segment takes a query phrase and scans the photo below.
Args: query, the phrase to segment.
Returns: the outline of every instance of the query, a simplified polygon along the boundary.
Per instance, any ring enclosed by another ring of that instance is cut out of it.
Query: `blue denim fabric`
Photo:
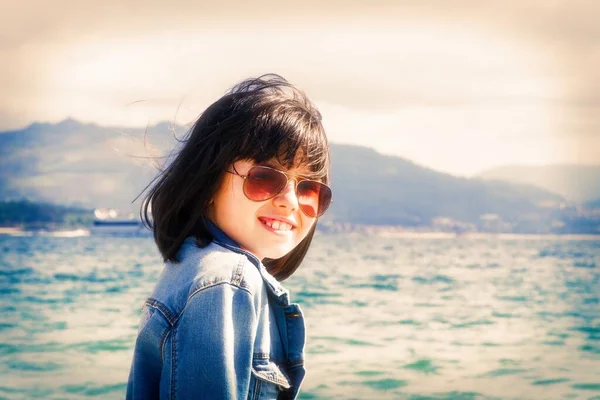
[[[215,226],[208,223],[215,240],[207,246],[199,249],[193,238],[187,238],[179,252],[179,263],[167,262],[152,295],[144,303],[127,389],[127,399],[295,399],[305,374],[304,361],[305,326],[302,312],[297,304],[290,304],[288,293],[267,271],[256,257],[242,249]]]

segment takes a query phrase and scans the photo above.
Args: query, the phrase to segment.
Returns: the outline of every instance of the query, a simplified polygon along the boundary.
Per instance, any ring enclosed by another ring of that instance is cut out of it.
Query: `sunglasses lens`
[[[299,182],[297,186],[297,190],[298,202],[301,209],[306,215],[314,218],[323,215],[331,203],[332,195],[331,189],[327,186],[317,181],[304,180]]]
[[[285,187],[288,178],[282,173],[276,170],[257,166],[259,167],[254,167],[249,170],[244,186],[245,195],[251,200],[256,201],[261,201],[266,200],[275,196]]]
[[[249,170],[244,183],[244,193],[251,201],[262,201],[270,199],[281,193],[288,181],[286,175],[282,172],[268,167],[256,166]],[[314,218],[323,215],[331,203],[332,195],[331,189],[328,186],[317,181],[304,180],[297,183],[297,193],[298,203],[303,213],[310,217]]]

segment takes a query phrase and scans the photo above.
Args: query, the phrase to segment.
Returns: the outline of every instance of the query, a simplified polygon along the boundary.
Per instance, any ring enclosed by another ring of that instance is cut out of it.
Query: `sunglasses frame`
[[[236,175],[240,177],[244,180],[244,194],[249,200],[257,202],[266,201],[271,199],[279,195],[285,188],[288,184],[291,179],[295,182],[294,187],[294,193],[298,199],[298,194],[297,189],[299,184],[304,181],[317,183],[328,188],[331,194],[331,197],[328,205],[323,212],[313,217],[305,213],[301,206],[299,208],[304,214],[310,218],[317,218],[322,216],[327,210],[333,201],[333,197],[331,188],[326,184],[322,182],[316,180],[306,179],[300,179],[292,178],[285,172],[268,166],[260,165],[255,165],[249,169],[246,175],[241,174],[237,171],[232,164],[233,171],[226,170],[226,172]],[[246,193],[245,186],[248,179],[250,171],[255,168],[259,168],[268,169],[274,171],[283,175],[286,177],[286,183],[282,187],[280,191],[276,193],[272,196],[262,200],[254,200],[248,197]]]

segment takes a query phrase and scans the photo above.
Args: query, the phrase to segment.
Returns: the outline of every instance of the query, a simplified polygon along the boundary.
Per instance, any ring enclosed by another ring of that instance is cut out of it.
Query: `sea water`
[[[306,376],[300,399],[513,399],[600,398],[600,239],[533,236],[434,237],[422,235],[400,237],[346,233],[342,234],[318,234],[303,266],[285,283],[294,301],[301,303],[307,321]],[[123,398],[142,304],[163,268],[156,247],[150,238],[0,236],[0,398],[15,399],[114,399]]]

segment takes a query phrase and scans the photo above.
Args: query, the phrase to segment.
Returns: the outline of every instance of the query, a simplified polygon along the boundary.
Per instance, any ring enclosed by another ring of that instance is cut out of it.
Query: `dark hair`
[[[204,111],[182,142],[183,146],[170,163],[151,183],[141,205],[141,217],[145,224],[153,230],[154,238],[164,260],[178,261],[176,255],[185,238],[194,236],[198,245],[203,248],[213,239],[205,225],[206,212],[209,202],[219,187],[227,167],[236,161],[246,159],[261,163],[274,159],[282,165],[291,168],[299,164],[311,170],[310,178],[322,180],[326,184],[329,180],[329,156],[327,139],[321,122],[321,115],[305,94],[278,75],[268,74],[239,83]],[[310,245],[317,223],[300,244],[284,257],[275,260],[267,259],[263,260],[268,271],[278,280],[284,280],[296,270],[303,259]]]

